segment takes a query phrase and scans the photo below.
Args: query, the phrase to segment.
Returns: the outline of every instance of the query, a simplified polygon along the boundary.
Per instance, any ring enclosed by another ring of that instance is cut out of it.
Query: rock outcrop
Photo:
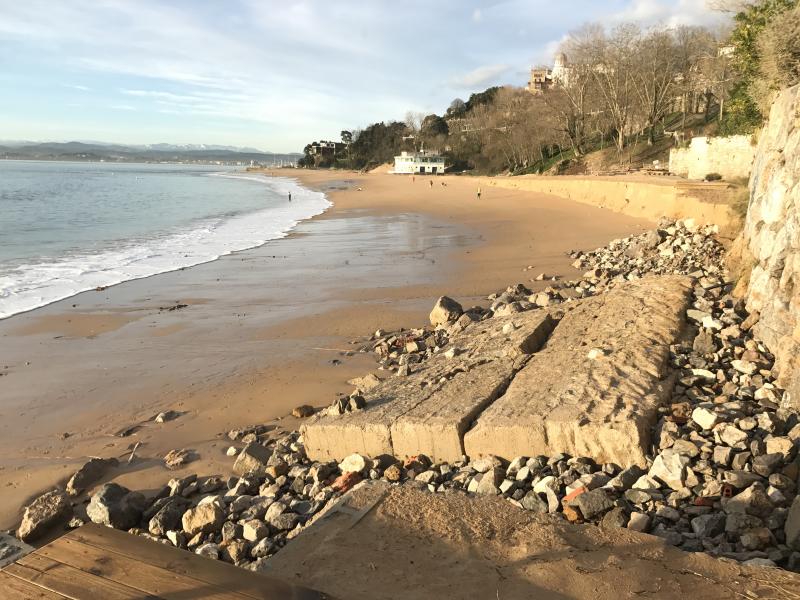
[[[778,382],[787,392],[785,397],[786,405],[796,409],[800,408],[800,184],[800,86],[795,86],[780,93],[772,108],[768,122],[761,134],[752,173],[749,205],[743,233],[740,242],[750,256],[744,259],[743,267],[748,268],[750,259],[753,264],[746,293],[747,310],[751,313],[757,313],[759,320],[754,327],[756,335],[764,342],[775,356]]]

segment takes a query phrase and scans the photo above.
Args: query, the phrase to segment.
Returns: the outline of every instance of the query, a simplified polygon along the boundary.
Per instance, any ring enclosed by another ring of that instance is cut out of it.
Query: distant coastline
[[[243,166],[279,166],[294,165],[302,154],[298,153],[282,153],[264,152],[246,148],[240,149],[215,146],[206,147],[198,146],[173,146],[160,144],[144,147],[125,145],[76,142],[53,142],[14,144],[0,142],[0,160],[29,160],[79,162],[158,163],[226,165]]]

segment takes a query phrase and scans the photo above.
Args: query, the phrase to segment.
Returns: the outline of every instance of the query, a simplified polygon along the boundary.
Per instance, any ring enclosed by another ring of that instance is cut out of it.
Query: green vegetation
[[[724,135],[746,134],[754,132],[761,126],[775,90],[798,81],[800,50],[800,14],[798,10],[798,0],[763,0],[748,5],[734,17],[735,26],[728,39],[733,49],[733,66],[736,81],[731,90],[730,97],[720,123],[720,132]]]

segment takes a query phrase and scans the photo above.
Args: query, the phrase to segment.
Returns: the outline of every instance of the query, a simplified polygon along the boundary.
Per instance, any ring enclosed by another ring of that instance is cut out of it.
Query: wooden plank
[[[74,540],[63,537],[56,542],[42,548],[36,554],[108,580],[130,586],[146,594],[166,600],[182,600],[188,597],[209,600],[247,600],[247,596],[242,595],[215,583],[205,582],[183,574],[175,573],[161,566],[156,566],[133,559],[112,550],[103,549]],[[151,542],[155,546],[159,545]]]
[[[21,579],[3,571],[0,571],[0,592],[5,600],[64,600],[65,596],[48,590],[28,581]]]
[[[32,554],[25,557],[16,563],[7,566],[3,571],[73,600],[143,600],[141,591],[136,590],[124,585],[109,581],[86,572]],[[25,561],[25,566],[20,562]]]
[[[130,534],[94,524],[86,524],[59,539],[70,539],[111,552],[121,554],[139,562],[162,567],[173,573],[185,575],[207,583],[212,583],[231,590],[248,597],[260,600],[323,600],[330,597],[304,587],[289,584],[276,578],[246,571],[235,566],[161,544]]]

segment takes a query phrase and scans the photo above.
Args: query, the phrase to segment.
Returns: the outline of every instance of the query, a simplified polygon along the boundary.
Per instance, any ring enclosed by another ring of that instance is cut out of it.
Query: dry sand
[[[351,391],[345,381],[375,368],[368,355],[344,356],[352,340],[378,329],[421,326],[437,295],[448,294],[467,304],[478,303],[489,293],[520,281],[536,288],[547,284],[530,281],[539,273],[574,276],[565,253],[572,248],[590,249],[649,227],[649,223],[593,207],[535,193],[484,187],[478,202],[474,179],[454,177],[429,178],[335,172],[282,170],[275,175],[296,177],[307,186],[326,191],[335,205],[328,213],[304,223],[289,237],[203,265],[85,293],[0,322],[0,527],[15,526],[22,502],[70,475],[89,456],[126,456],[138,441],[140,459],[108,476],[134,489],[153,489],[179,473],[228,474],[231,460],[223,454],[229,443],[218,434],[233,428],[264,422],[292,429],[297,423],[285,417],[295,404],[327,405],[338,393]],[[194,449],[200,458],[182,471],[166,471],[159,458],[176,446]],[[181,418],[158,425],[148,420],[166,408],[183,412]],[[126,438],[113,433],[132,426],[140,427]],[[189,306],[179,310],[164,310],[179,302]]]
[[[327,515],[308,528],[269,561],[268,573],[347,600],[425,600],[429,598],[507,600],[614,600],[640,598],[655,600],[708,600],[746,598],[784,600],[800,598],[800,575],[773,568],[745,566],[731,560],[719,560],[705,554],[682,552],[657,537],[621,528],[604,528],[593,525],[573,525],[550,515],[537,514],[514,507],[499,497],[480,496],[471,498],[459,493],[433,494],[406,486],[387,487],[382,481],[353,490],[343,501],[345,509],[331,508]]]

